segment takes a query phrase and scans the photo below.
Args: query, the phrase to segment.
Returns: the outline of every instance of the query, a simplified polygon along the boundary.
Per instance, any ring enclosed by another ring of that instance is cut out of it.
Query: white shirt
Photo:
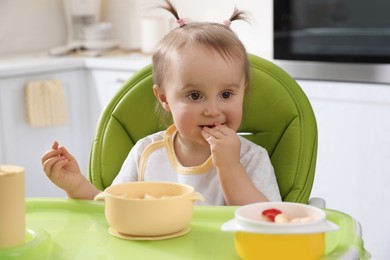
[[[139,140],[132,149],[123,164],[119,173],[112,184],[133,181],[167,181],[187,184],[191,186],[205,197],[206,202],[197,204],[210,205],[226,205],[216,171],[210,156],[202,165],[190,167],[186,167],[182,166],[175,154],[173,143],[174,137],[177,131],[174,124],[166,130],[156,133]],[[241,143],[240,159],[254,185],[258,189],[271,201],[281,201],[279,190],[272,165],[269,158],[267,151],[263,148],[244,138],[239,136]]]

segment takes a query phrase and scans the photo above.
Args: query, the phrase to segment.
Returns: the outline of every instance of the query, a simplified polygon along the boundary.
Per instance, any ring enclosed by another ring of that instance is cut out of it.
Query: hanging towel
[[[27,120],[31,127],[46,127],[66,124],[68,120],[67,107],[64,92],[60,80],[49,80],[47,81],[34,81],[26,83],[25,92],[25,96]]]

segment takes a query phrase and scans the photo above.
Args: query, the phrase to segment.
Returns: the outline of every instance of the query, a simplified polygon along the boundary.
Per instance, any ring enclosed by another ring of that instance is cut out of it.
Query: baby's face
[[[189,141],[200,143],[204,145],[208,145],[201,135],[201,131],[204,126],[212,127],[217,123],[225,125],[237,132],[241,122],[242,114],[243,101],[245,90],[245,74],[243,70],[242,62],[235,60],[226,60],[214,51],[208,49],[196,47],[187,47],[171,59],[167,79],[163,87],[164,89],[169,109],[172,115],[175,124],[182,138]]]

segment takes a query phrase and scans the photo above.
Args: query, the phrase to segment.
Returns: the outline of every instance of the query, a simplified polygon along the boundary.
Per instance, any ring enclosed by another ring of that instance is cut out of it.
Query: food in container
[[[228,231],[235,232],[235,247],[238,254],[242,259],[317,259],[325,255],[325,232],[338,230],[338,225],[326,220],[326,215],[324,211],[318,208],[304,204],[285,202],[264,202],[262,203],[255,203],[240,207],[235,212],[235,218],[223,224],[221,228],[224,231]],[[275,209],[286,215],[291,219],[302,219],[307,218],[307,221],[302,222],[276,223],[271,221],[263,216],[263,212],[270,209]]]
[[[165,236],[176,233],[182,234],[181,230],[188,230],[190,222],[192,218],[194,202],[197,200],[204,201],[204,197],[190,186],[183,184],[168,182],[129,182],[110,186],[103,192],[96,196],[94,200],[105,200],[105,216],[107,221],[110,226],[111,232],[119,235],[133,237],[150,237]]]

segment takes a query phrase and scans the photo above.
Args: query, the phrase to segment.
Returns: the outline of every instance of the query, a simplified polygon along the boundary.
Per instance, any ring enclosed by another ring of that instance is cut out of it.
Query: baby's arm
[[[240,161],[240,150],[241,144],[236,132],[224,125],[217,125],[215,128],[209,128],[205,127],[202,132],[203,137],[205,138],[210,145],[213,163],[217,170],[217,172],[224,196],[227,205],[243,205],[256,202],[268,201],[267,197],[255,187],[247,173],[245,168]]]
[[[57,142],[55,141],[52,146],[52,149],[46,152],[42,157],[42,163],[43,169],[46,174],[52,182],[60,188],[64,190],[70,198],[79,199],[93,199],[100,191],[93,186],[85,176],[81,172],[79,166],[75,158],[69,153],[65,147],[59,147]]]

